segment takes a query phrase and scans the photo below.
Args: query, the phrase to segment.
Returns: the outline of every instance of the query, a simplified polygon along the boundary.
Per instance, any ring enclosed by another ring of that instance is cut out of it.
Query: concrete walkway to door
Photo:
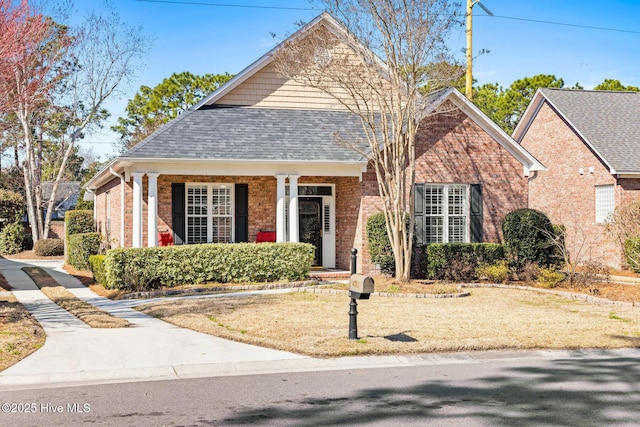
[[[32,384],[69,385],[81,382],[105,382],[150,379],[166,379],[184,376],[194,376],[213,371],[244,371],[248,364],[258,371],[261,363],[277,361],[285,362],[309,358],[299,355],[235,342],[177,327],[134,310],[129,307],[141,301],[112,301],[97,295],[61,269],[62,261],[19,261],[0,259],[0,270],[12,287],[13,294],[42,325],[46,334],[46,341],[43,347],[23,360],[0,373],[0,387]],[[78,297],[116,316],[127,319],[133,326],[127,328],[105,329],[91,328],[65,310],[56,305],[41,292],[21,268],[28,265],[41,266],[61,284]]]

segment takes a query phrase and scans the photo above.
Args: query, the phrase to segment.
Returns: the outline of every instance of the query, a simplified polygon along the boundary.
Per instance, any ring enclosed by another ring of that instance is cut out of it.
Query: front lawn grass
[[[640,308],[596,304],[524,290],[477,288],[468,297],[440,299],[420,298],[373,297],[358,303],[358,340],[348,340],[349,300],[347,295],[295,292],[287,294],[253,296],[237,298],[212,298],[196,300],[174,300],[137,307],[143,312],[179,326],[237,341],[318,357],[333,357],[354,355],[426,353],[502,349],[562,349],[640,347]]]
[[[45,334],[41,326],[16,299],[13,295],[3,293],[0,297],[0,371],[18,362],[44,345],[45,339]],[[0,272],[0,289],[9,291],[11,288]]]

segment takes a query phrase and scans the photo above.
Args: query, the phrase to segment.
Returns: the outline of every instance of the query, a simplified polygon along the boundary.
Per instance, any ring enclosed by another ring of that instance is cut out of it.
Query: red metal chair
[[[173,234],[170,232],[159,232],[158,235],[158,245],[161,246],[172,246],[174,243],[173,238]]]

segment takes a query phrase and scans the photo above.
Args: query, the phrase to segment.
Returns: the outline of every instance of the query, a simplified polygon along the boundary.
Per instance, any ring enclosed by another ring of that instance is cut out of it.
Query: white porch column
[[[147,173],[148,179],[148,247],[156,247],[158,244],[158,213],[157,190],[157,178],[160,173]]]
[[[142,179],[145,173],[136,172],[131,174],[133,178],[133,213],[132,236],[132,247],[137,248],[142,247]]]
[[[289,175],[289,190],[290,194],[289,213],[289,242],[299,242],[299,229],[298,198],[298,175]]]
[[[276,218],[276,242],[284,242],[286,237],[285,210],[286,209],[285,202],[285,183],[286,175],[280,174],[276,174],[277,184],[277,195]]]

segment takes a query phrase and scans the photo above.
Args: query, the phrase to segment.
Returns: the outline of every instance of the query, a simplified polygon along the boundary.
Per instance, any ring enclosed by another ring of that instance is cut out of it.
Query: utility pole
[[[472,85],[473,81],[472,72],[472,35],[473,13],[473,8],[477,3],[489,16],[493,16],[493,13],[489,10],[478,0],[467,0],[466,13],[466,40],[467,44],[466,53],[466,79],[465,94],[468,99],[472,101]]]

